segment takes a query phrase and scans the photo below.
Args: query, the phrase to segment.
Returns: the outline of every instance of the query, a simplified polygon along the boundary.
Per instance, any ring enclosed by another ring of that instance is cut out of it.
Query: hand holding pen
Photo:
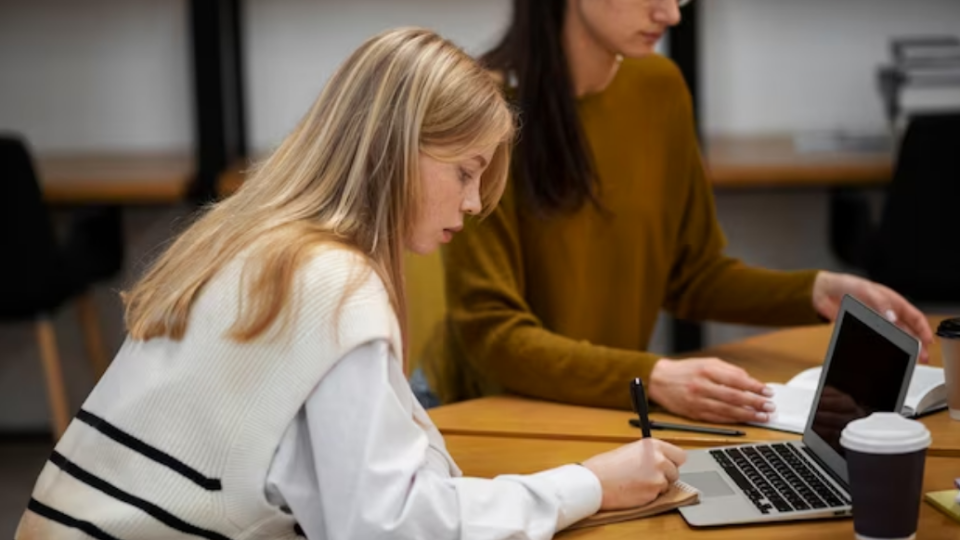
[[[649,503],[666,490],[679,478],[679,467],[686,461],[686,453],[681,449],[669,443],[649,437],[649,429],[647,437],[584,461],[582,465],[591,471],[599,479],[602,490],[601,510],[613,510],[637,507]],[[641,384],[639,391],[630,389],[636,403],[642,403],[640,415],[643,419],[647,416],[645,410],[646,401]]]

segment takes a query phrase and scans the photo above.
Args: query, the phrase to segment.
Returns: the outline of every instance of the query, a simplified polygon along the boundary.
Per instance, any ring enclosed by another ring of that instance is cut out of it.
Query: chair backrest
[[[894,288],[914,301],[941,303],[960,301],[960,217],[960,114],[916,116],[912,119],[903,140],[893,180],[890,186],[868,271],[871,277]]]
[[[22,287],[25,279],[31,283],[41,283],[50,274],[52,265],[56,264],[57,243],[49,213],[43,200],[41,190],[26,144],[17,136],[3,133],[0,137],[0,253],[4,254],[4,263],[0,265],[0,290],[6,290],[11,287]]]

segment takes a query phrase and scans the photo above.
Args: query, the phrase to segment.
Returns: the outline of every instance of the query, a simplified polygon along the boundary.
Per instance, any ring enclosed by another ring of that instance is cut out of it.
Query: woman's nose
[[[678,0],[662,0],[656,3],[654,14],[654,18],[655,22],[668,26],[674,26],[680,23],[682,17]]]
[[[461,210],[468,215],[478,215],[482,210],[482,203],[478,187],[468,191],[461,206]]]

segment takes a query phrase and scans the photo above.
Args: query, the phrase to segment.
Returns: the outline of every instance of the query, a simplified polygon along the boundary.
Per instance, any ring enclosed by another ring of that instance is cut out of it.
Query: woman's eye
[[[472,177],[465,169],[461,168],[460,167],[459,172],[461,182],[466,183],[468,183],[472,178]]]

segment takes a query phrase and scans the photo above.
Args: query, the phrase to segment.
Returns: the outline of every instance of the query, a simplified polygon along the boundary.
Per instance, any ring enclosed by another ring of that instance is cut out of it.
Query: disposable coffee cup
[[[868,417],[848,423],[841,435],[841,445],[845,448],[852,498],[855,537],[859,540],[914,540],[917,531],[926,451],[931,442],[930,433],[922,423],[905,418],[896,413],[874,413]]]
[[[938,327],[937,334],[941,344],[942,360],[946,384],[949,414],[952,419],[960,421],[960,318],[945,319]]]

